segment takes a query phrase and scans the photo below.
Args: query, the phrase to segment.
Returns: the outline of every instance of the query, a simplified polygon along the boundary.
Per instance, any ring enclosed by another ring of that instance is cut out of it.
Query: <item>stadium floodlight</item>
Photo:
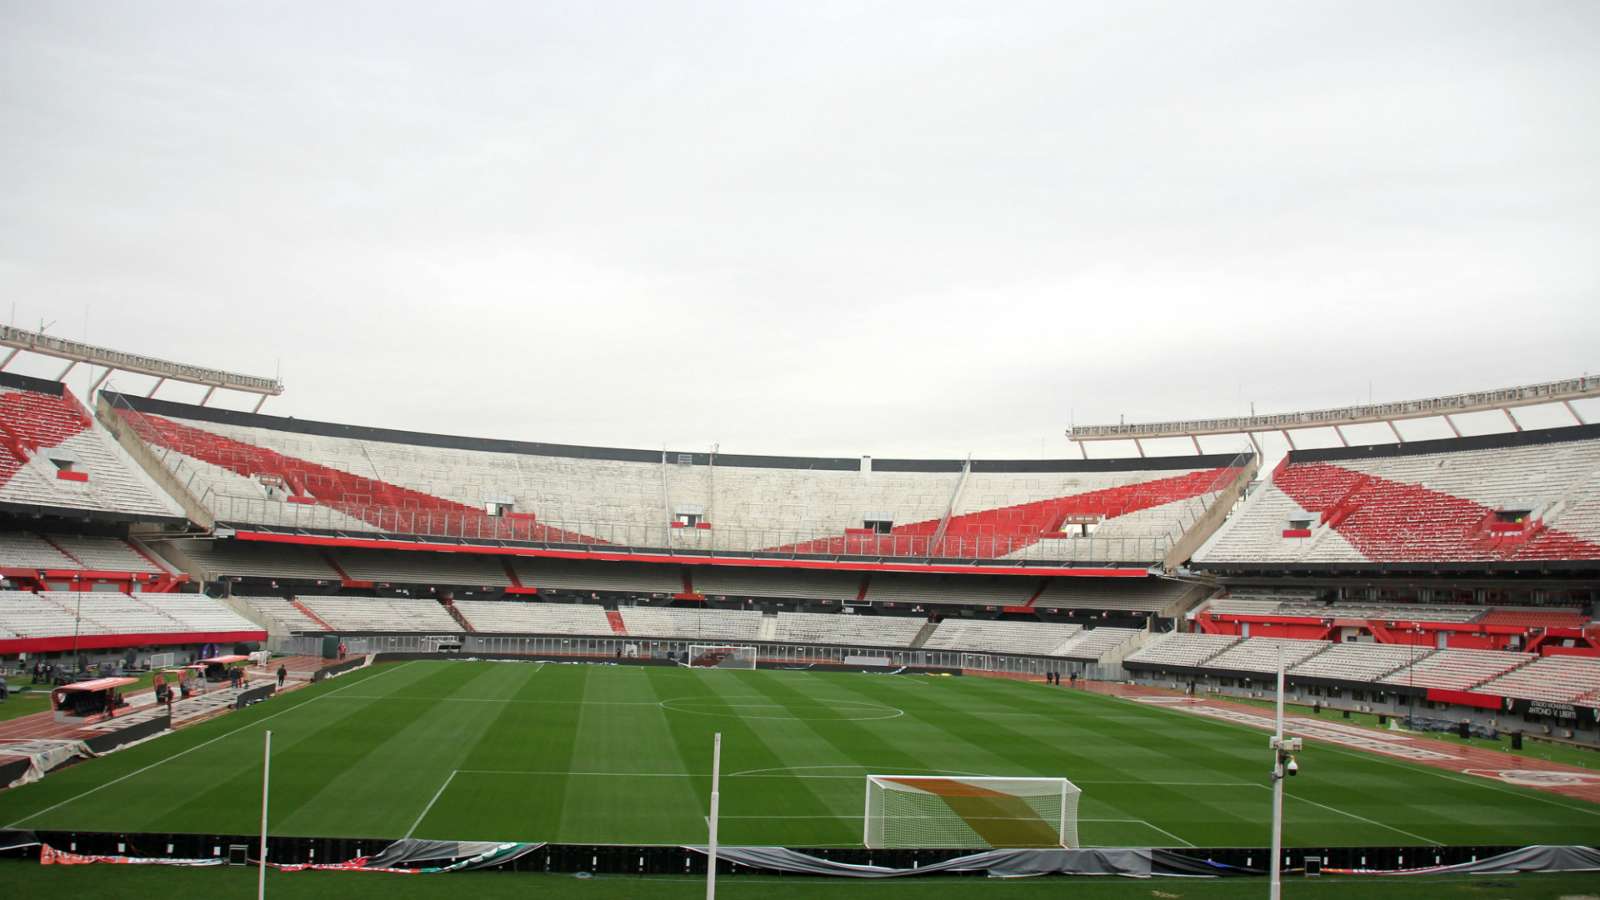
[[[1065,778],[1039,777],[969,777],[868,774],[866,780],[863,844],[870,849],[903,848],[950,848],[961,849],[1079,847],[1077,827],[1080,789]]]
[[[752,670],[756,668],[757,654],[755,646],[739,645],[725,645],[691,644],[684,665],[691,668],[739,669]]]

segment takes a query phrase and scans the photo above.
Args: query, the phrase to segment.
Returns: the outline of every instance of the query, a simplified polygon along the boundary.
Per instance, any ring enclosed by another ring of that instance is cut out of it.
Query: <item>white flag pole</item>
[[[707,900],[715,900],[715,886],[718,846],[719,792],[721,741],[721,732],[715,734],[712,777],[710,799],[710,811],[708,819],[708,865],[706,889]]]
[[[264,900],[267,857],[268,798],[270,774],[271,731],[267,730],[265,734],[261,807],[260,842],[259,849],[258,900]]]

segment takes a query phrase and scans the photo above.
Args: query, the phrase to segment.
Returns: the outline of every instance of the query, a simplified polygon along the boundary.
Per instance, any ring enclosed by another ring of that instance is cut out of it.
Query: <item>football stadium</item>
[[[1234,897],[1600,900],[1600,56],[1596,0],[1243,0],[748,2],[707,0],[0,3],[0,656],[0,898],[740,900],[1221,900]]]
[[[1074,427],[1075,458],[1033,460],[817,458],[544,444],[285,418],[259,410],[284,384],[4,327],[0,339],[12,352],[206,388],[198,404],[99,388],[86,405],[66,383],[0,372],[6,457],[0,647],[13,691],[0,724],[0,821],[8,854],[45,863],[131,862],[252,871],[300,887],[345,871],[584,873],[623,890],[677,890],[719,873],[724,892],[847,876],[916,877],[934,891],[967,891],[968,876],[1122,875],[1229,882],[1268,874],[1341,877],[1592,871],[1600,838],[1600,429],[1582,418],[1600,396],[1594,377],[1406,401],[1260,417]],[[1492,415],[1514,425],[1536,408],[1570,414],[1572,425],[1406,441],[1396,424]],[[1333,433],[1339,446],[1292,451],[1264,471],[1258,436]],[[1377,424],[1396,440],[1351,445],[1345,431]],[[243,395],[255,412],[209,405],[216,391]],[[1244,445],[1235,453],[1195,453],[1221,433]],[[1139,455],[1109,458],[1095,451],[1108,440],[1131,442]],[[1177,440],[1191,453],[1145,456],[1145,443]]]

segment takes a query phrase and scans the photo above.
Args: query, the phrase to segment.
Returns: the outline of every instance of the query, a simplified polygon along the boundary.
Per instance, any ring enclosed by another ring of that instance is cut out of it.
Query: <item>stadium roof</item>
[[[1077,442],[1132,440],[1137,444],[1146,439],[1177,438],[1279,432],[1312,428],[1333,428],[1345,444],[1341,427],[1375,423],[1390,424],[1400,420],[1441,417],[1457,436],[1461,436],[1450,416],[1478,412],[1502,410],[1515,431],[1522,428],[1510,411],[1515,407],[1562,403],[1578,424],[1587,424],[1570,401],[1600,397],[1600,376],[1586,376],[1522,386],[1389,403],[1369,404],[1277,414],[1132,424],[1074,426],[1066,431],[1067,439]],[[1405,442],[1398,431],[1393,431],[1398,442]]]

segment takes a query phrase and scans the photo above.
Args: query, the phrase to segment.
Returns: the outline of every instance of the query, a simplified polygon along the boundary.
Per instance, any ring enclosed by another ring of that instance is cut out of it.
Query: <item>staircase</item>
[[[440,603],[450,615],[463,629],[466,633],[475,633],[476,630],[470,622],[459,609],[457,609],[453,603],[447,602],[441,599]]]
[[[325,632],[337,632],[338,630],[297,599],[290,599],[290,603],[297,609],[320,626]]]
[[[937,629],[937,624],[930,620],[924,624],[917,634],[912,640],[908,646],[912,649],[918,649],[923,647],[926,642],[930,639]]]
[[[761,641],[772,641],[776,640],[776,634],[777,614],[774,612],[764,612],[762,620],[759,627],[757,639]]]
[[[606,617],[613,633],[622,636],[627,636],[628,632],[624,621],[619,611],[615,610],[606,610]]]

